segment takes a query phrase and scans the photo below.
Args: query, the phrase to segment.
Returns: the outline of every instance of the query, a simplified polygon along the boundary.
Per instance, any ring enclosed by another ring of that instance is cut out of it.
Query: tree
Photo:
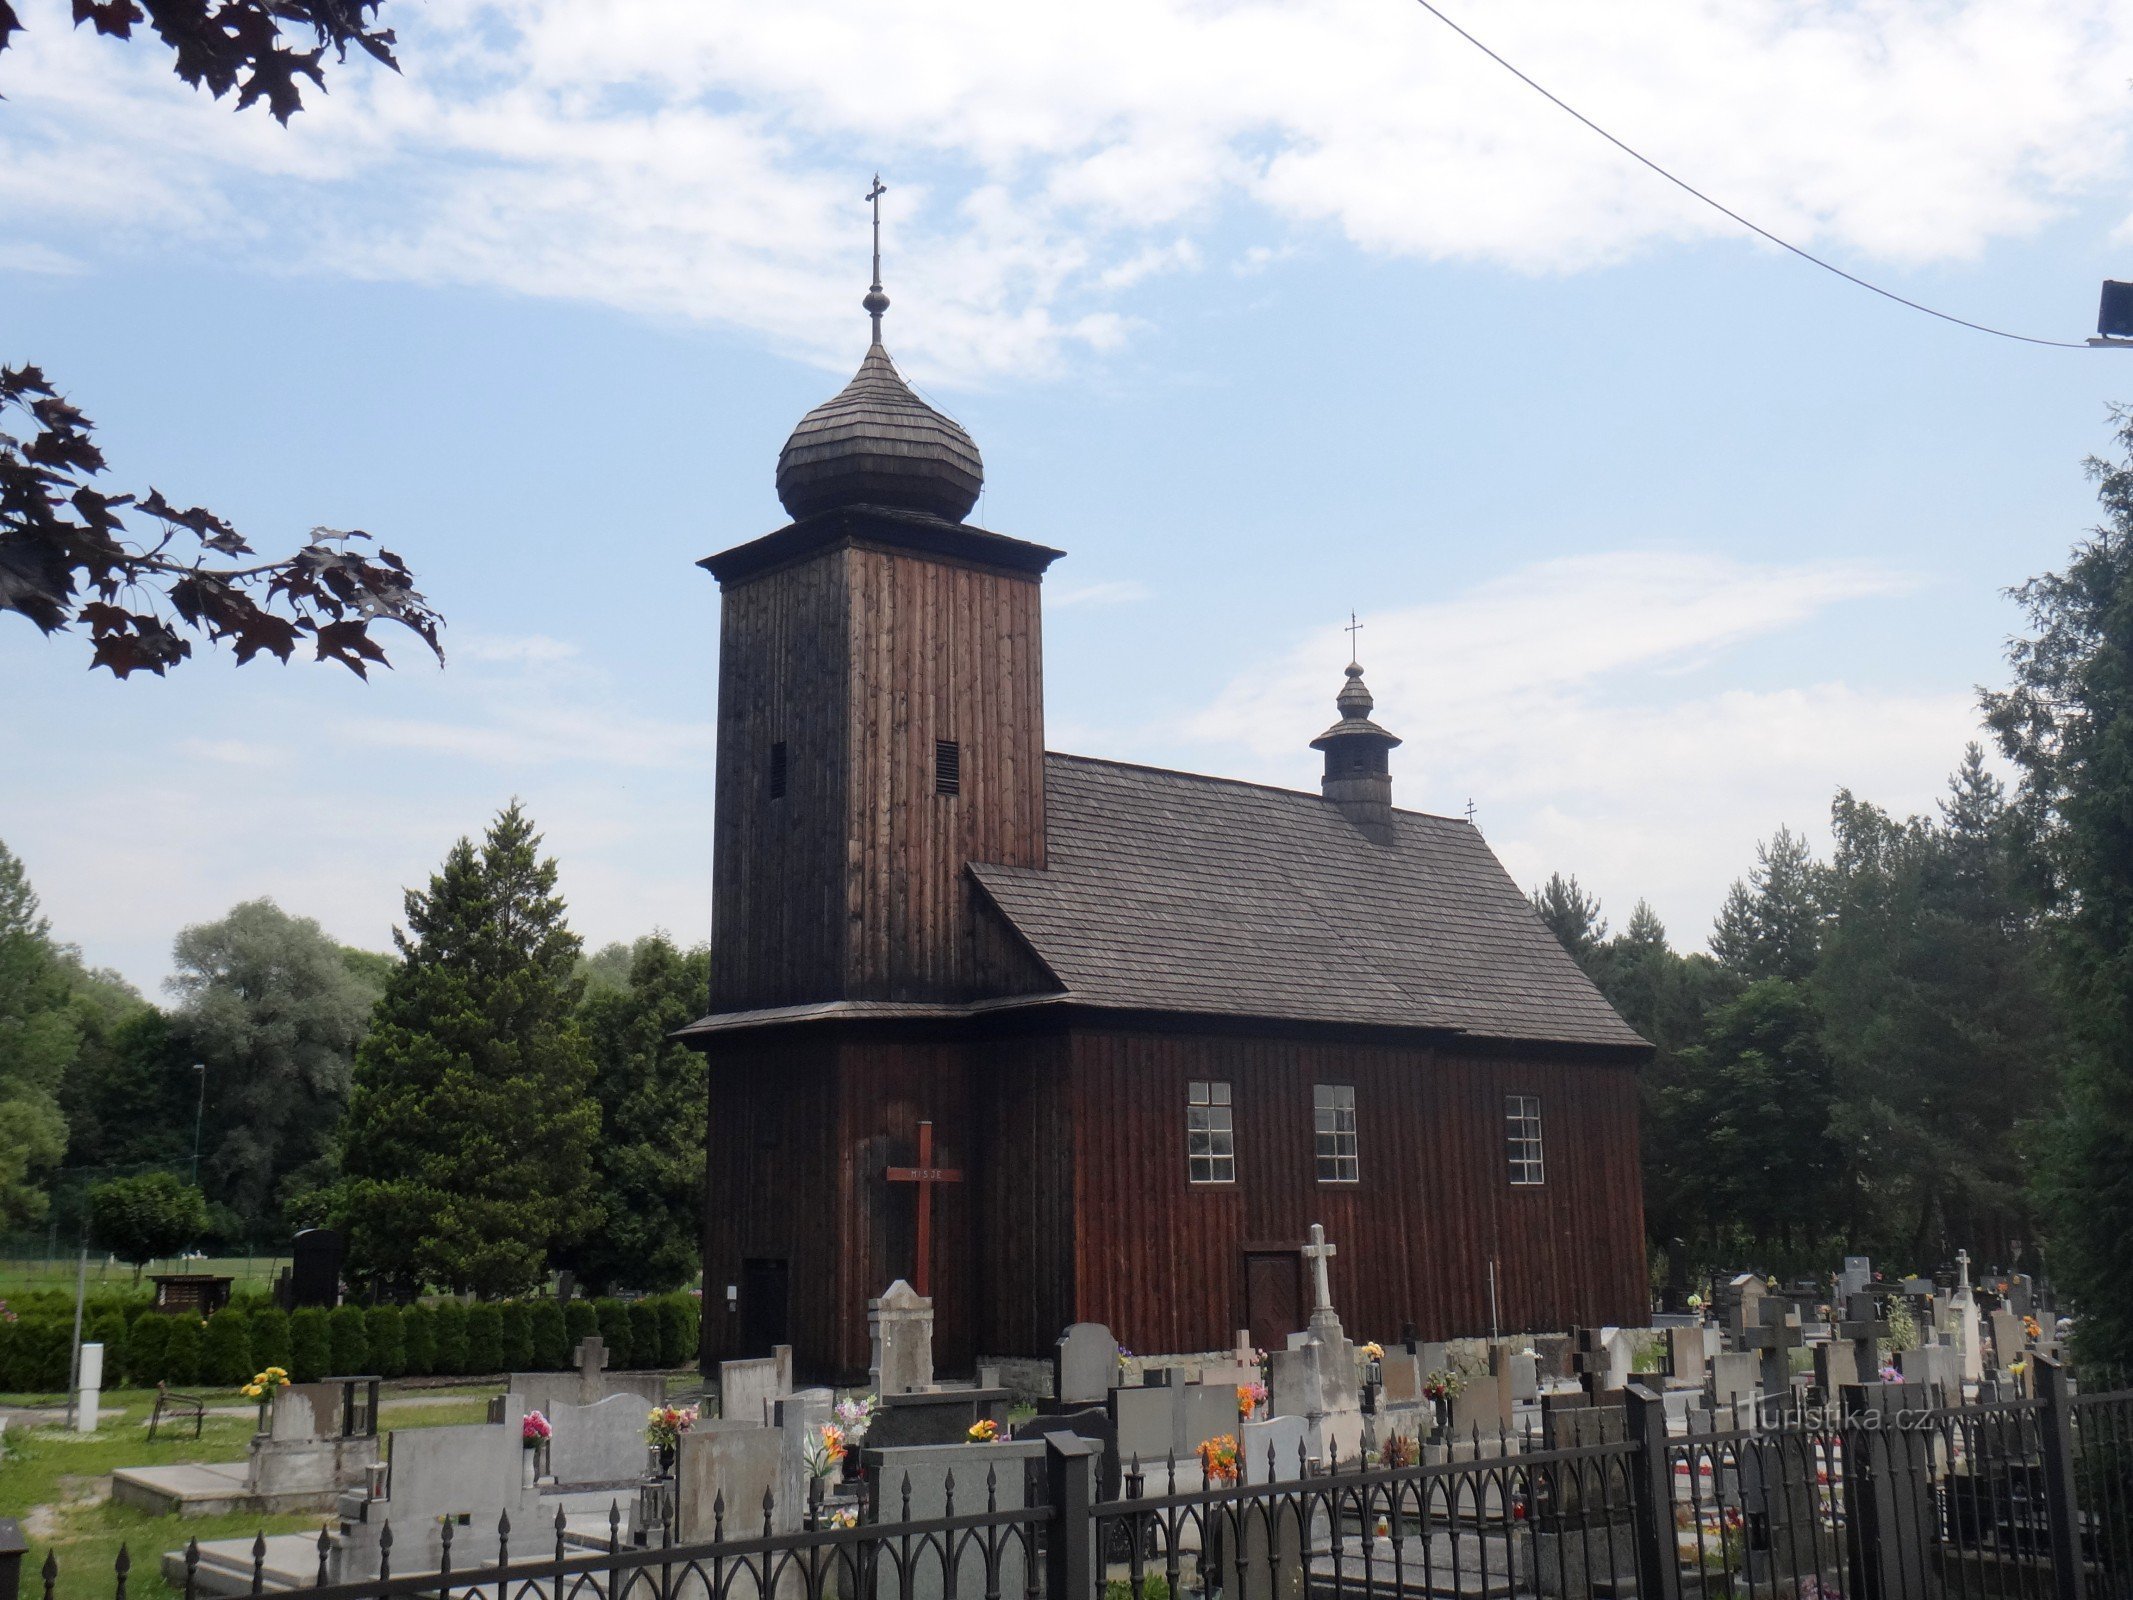
[[[407,926],[394,932],[401,959],[359,1051],[344,1137],[344,1180],[335,1199],[359,1270],[375,1272],[406,1292],[431,1284],[502,1296],[542,1282],[553,1254],[575,1243],[596,1218],[590,1155],[601,1127],[590,1054],[575,1016],[579,941],[567,926],[553,859],[542,859],[534,826],[515,802],[492,823],[479,850],[461,838],[425,890],[407,893]]]
[[[28,365],[0,369],[0,610],[20,613],[49,634],[78,621],[90,628],[93,663],[123,677],[143,667],[158,674],[192,654],[181,627],[233,642],[240,663],[264,651],[285,661],[306,637],[320,660],[338,660],[360,675],[387,658],[368,631],[375,620],[398,621],[439,655],[440,620],[414,588],[405,565],[388,550],[367,556],[351,547],[368,534],[317,529],[296,554],[276,561],[243,563],[252,550],[227,522],[200,507],[182,508],[152,489],[146,497],[106,494],[91,481],[106,466],[87,417],[61,397],[41,369]],[[343,60],[351,43],[394,69],[393,34],[372,22],[380,0],[75,0],[74,17],[122,40],[144,19],[174,52],[174,69],[184,81],[219,98],[235,90],[240,110],[262,99],[281,123],[301,107],[300,77],[323,89],[322,61],[329,47]],[[0,53],[22,25],[9,0],[0,0]],[[157,531],[137,542],[120,515],[131,506]],[[287,39],[309,29],[313,49],[292,48]],[[27,423],[27,443],[12,438],[15,416]]]
[[[206,1064],[210,1122],[219,1134],[203,1165],[212,1197],[235,1212],[249,1238],[278,1225],[288,1183],[329,1156],[333,1134],[346,1107],[354,1054],[382,988],[370,986],[314,920],[289,916],[268,898],[239,904],[218,921],[185,928],[173,943],[176,974],[168,983],[178,1005],[173,1025],[185,1034],[195,1058]]]
[[[1772,977],[1801,982],[1812,972],[1818,949],[1821,914],[1818,903],[1816,870],[1805,841],[1782,826],[1773,840],[1758,845],[1758,864],[1746,883],[1736,881],[1727,894],[1710,945],[1720,962],[1747,982]]]
[[[1702,1040],[1682,1053],[1682,1080],[1661,1097],[1660,1114],[1672,1146],[1683,1153],[1690,1180],[1682,1216],[1709,1257],[1738,1251],[1771,1265],[1808,1265],[1831,1243],[1841,1217],[1842,1154],[1829,1134],[1834,1086],[1813,1003],[1802,987],[1776,977],[1757,981],[1712,1013]]]
[[[80,1034],[70,1003],[69,983],[21,861],[0,844],[0,1227],[17,1227],[40,1220],[47,1204],[41,1181],[64,1155],[67,1132],[57,1095]]]
[[[1598,899],[1582,889],[1574,875],[1567,879],[1557,871],[1531,897],[1535,911],[1578,963],[1586,968],[1606,937],[1607,927]]]
[[[88,1195],[90,1236],[97,1245],[134,1266],[136,1284],[148,1262],[175,1255],[203,1231],[208,1220],[202,1192],[169,1173],[154,1172],[111,1180],[92,1187]]]
[[[2089,460],[2104,518],[2061,571],[2034,578],[2014,591],[2031,631],[2009,644],[2012,686],[1983,696],[1988,723],[2022,775],[2019,802],[2022,824],[2037,842],[2045,894],[2056,923],[2054,964],[2068,1031],[2065,1108],[2049,1140],[2040,1187],[2051,1218],[2054,1274],[2080,1307],[2077,1338],[2086,1357],[2122,1370],[2133,1365],[2133,408],[2115,412],[2119,461]]]
[[[690,1278],[696,1269],[705,1156],[706,1070],[703,1056],[669,1036],[702,1013],[708,993],[708,952],[701,948],[683,954],[663,933],[640,938],[631,952],[623,986],[588,993],[578,1013],[595,1063],[593,1089],[602,1121],[593,1152],[594,1186],[605,1208],[602,1222],[560,1258],[597,1295],[621,1286],[649,1291],[673,1288]]]

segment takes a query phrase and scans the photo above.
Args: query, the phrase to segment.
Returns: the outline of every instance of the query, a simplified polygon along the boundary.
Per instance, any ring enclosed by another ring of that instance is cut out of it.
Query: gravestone
[[[1842,1388],[1860,1382],[1862,1378],[1857,1366],[1854,1346],[1847,1341],[1834,1340],[1814,1345],[1813,1353],[1816,1384],[1825,1404],[1834,1405]]]
[[[804,1508],[808,1502],[813,1475],[808,1457],[821,1441],[821,1429],[834,1421],[835,1395],[832,1389],[815,1387],[784,1395],[772,1402],[770,1421],[781,1437],[781,1469],[778,1495],[781,1502]]]
[[[884,1393],[867,1434],[867,1446],[883,1448],[947,1445],[965,1441],[969,1427],[988,1418],[1004,1428],[1010,1399],[1007,1389],[996,1387],[935,1389],[914,1393]]]
[[[1760,1384],[1764,1396],[1774,1398],[1789,1397],[1792,1388],[1790,1352],[1804,1346],[1805,1340],[1797,1310],[1788,1302],[1775,1297],[1764,1297],[1758,1307],[1762,1319],[1760,1326],[1745,1331],[1742,1337],[1743,1348],[1758,1350],[1761,1360]]]
[[[1980,1382],[1983,1375],[1982,1337],[1975,1292],[1969,1280],[1969,1257],[1966,1249],[1957,1252],[1958,1282],[1949,1297],[1945,1333],[1957,1349],[1961,1361],[1963,1382],[1970,1383]]]
[[[2019,1318],[2034,1315],[2037,1309],[2035,1290],[2033,1281],[2029,1275],[2017,1273],[2010,1278],[2007,1302],[2007,1307]]]
[[[1724,1351],[1711,1358],[1706,1390],[1714,1410],[1720,1411],[1739,1402],[1753,1400],[1759,1386],[1761,1367],[1760,1358],[1753,1352]]]
[[[1306,1448],[1306,1419],[1293,1416],[1276,1416],[1264,1421],[1242,1423],[1238,1429],[1240,1480],[1246,1485],[1293,1481],[1302,1475],[1302,1454]]]
[[[1606,1330],[1610,1335],[1607,1339],[1606,1390],[1616,1391],[1626,1388],[1632,1378],[1639,1341],[1637,1334],[1630,1330]]]
[[[720,1414],[722,1419],[768,1425],[771,1420],[771,1407],[778,1398],[792,1392],[792,1347],[778,1344],[770,1357],[723,1361],[719,1364]]]
[[[1873,1276],[1870,1258],[1863,1256],[1846,1256],[1837,1280],[1837,1288],[1834,1304],[1841,1306],[1852,1296],[1866,1293],[1872,1285]]]
[[[684,1543],[708,1542],[721,1535],[729,1540],[763,1535],[765,1495],[773,1500],[770,1530],[774,1535],[797,1532],[805,1507],[779,1495],[783,1464],[783,1439],[780,1431],[736,1421],[703,1420],[681,1437],[676,1466],[676,1542]]]
[[[1103,1404],[1109,1391],[1119,1382],[1119,1346],[1109,1329],[1100,1324],[1083,1322],[1070,1325],[1055,1343],[1053,1365],[1055,1401],[1063,1410]]]
[[[644,1476],[647,1463],[646,1409],[637,1395],[614,1395],[588,1406],[563,1404],[546,1415],[552,1429],[548,1450],[549,1475],[563,1488],[633,1484]]]
[[[288,1310],[312,1307],[335,1308],[340,1302],[340,1283],[345,1243],[339,1232],[330,1228],[313,1228],[300,1231],[293,1236]]]
[[[103,1385],[104,1346],[96,1341],[80,1345],[76,1382],[76,1410],[75,1425],[77,1433],[90,1434],[95,1433],[99,1420],[100,1396]]]
[[[1194,1458],[1200,1443],[1223,1436],[1236,1436],[1239,1425],[1239,1409],[1234,1386],[1204,1383],[1180,1386],[1174,1391],[1177,1401],[1173,1414],[1174,1429],[1170,1447],[1180,1460]]]
[[[871,1381],[875,1392],[883,1397],[918,1392],[933,1386],[933,1302],[918,1295],[905,1280],[897,1279],[881,1297],[869,1302],[869,1327],[871,1343]]]
[[[1183,1387],[1142,1387],[1113,1388],[1107,1395],[1107,1410],[1112,1423],[1119,1462],[1130,1469],[1137,1462],[1144,1468],[1178,1454],[1178,1400]]]
[[[1960,1355],[1951,1346],[1931,1345],[1899,1352],[1896,1359],[1904,1385],[1921,1387],[1934,1397],[1932,1404],[1939,1406],[1960,1404],[1961,1398]]]
[[[878,1516],[881,1521],[902,1521],[906,1504],[912,1521],[985,1512],[989,1497],[1000,1512],[1021,1510],[1031,1504],[1031,1476],[1038,1477],[1034,1492],[1041,1497],[1048,1445],[1041,1439],[997,1443],[906,1447],[868,1453],[875,1470]],[[941,1538],[914,1552],[910,1571],[899,1573],[894,1562],[882,1561],[877,1577],[876,1600],[984,1600],[985,1595],[1021,1595],[1031,1582],[1028,1547],[1022,1538],[999,1539],[997,1563],[989,1574],[985,1538],[982,1533]],[[1095,1457],[1089,1458],[1093,1492]]]
[[[380,1559],[379,1536],[388,1523],[393,1531],[392,1562],[395,1575],[436,1570],[441,1561],[444,1528],[452,1528],[455,1566],[466,1568],[494,1555],[498,1518],[507,1513],[516,1529],[540,1526],[539,1494],[527,1478],[522,1433],[523,1412],[516,1397],[505,1395],[497,1422],[400,1429],[389,1438],[389,1495],[353,1501],[345,1497],[335,1581],[355,1581],[377,1576]]]
[[[1523,1553],[1526,1579],[1540,1595],[1565,1598],[1618,1593],[1635,1577],[1634,1544],[1629,1524],[1629,1498],[1623,1480],[1610,1472],[1572,1471],[1552,1476],[1552,1494],[1529,1514],[1529,1541]],[[1595,1406],[1581,1394],[1542,1397],[1542,1445],[1548,1452],[1619,1443],[1627,1439],[1627,1415],[1619,1400]]]
[[[1379,1397],[1381,1405],[1412,1405],[1422,1403],[1422,1387],[1425,1371],[1417,1354],[1395,1346],[1387,1352],[1380,1364],[1380,1380]]]
[[[1666,1329],[1666,1355],[1668,1376],[1682,1386],[1703,1388],[1706,1372],[1706,1329],[1699,1326]]]
[[[342,1435],[340,1418],[346,1392],[340,1383],[291,1384],[277,1389],[268,1403],[265,1427],[250,1440],[246,1468],[247,1491],[258,1496],[325,1495],[357,1486],[380,1456],[374,1425]]]
[[[2002,1372],[2010,1371],[2013,1362],[2027,1351],[2026,1331],[2020,1318],[2007,1309],[1993,1310],[1990,1316],[1995,1362]]]

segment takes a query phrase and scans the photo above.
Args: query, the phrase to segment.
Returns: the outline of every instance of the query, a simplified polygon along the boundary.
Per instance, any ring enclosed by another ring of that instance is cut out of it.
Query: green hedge
[[[316,1382],[324,1378],[332,1361],[332,1351],[328,1313],[321,1307],[304,1307],[290,1315],[291,1360],[288,1367],[293,1380],[302,1383]]]
[[[373,1372],[385,1377],[568,1370],[579,1341],[593,1332],[603,1337],[610,1369],[684,1366],[694,1362],[701,1312],[696,1295],[679,1293],[641,1299],[558,1302],[551,1298],[467,1305],[455,1299],[408,1306],[306,1308],[288,1315],[273,1307],[226,1307],[207,1322],[141,1310],[137,1301],[93,1297],[86,1309],[84,1338],[105,1344],[105,1385],[237,1387],[268,1366],[282,1366],[297,1381]],[[39,1309],[0,1325],[0,1392],[63,1393],[71,1347],[72,1306]]]

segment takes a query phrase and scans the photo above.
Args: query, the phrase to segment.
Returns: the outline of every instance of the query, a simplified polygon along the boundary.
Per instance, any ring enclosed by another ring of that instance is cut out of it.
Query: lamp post
[[[191,1070],[197,1075],[198,1093],[196,1108],[196,1122],[191,1165],[191,1183],[197,1189],[199,1182],[199,1164],[202,1128],[204,1117],[204,1099],[207,1068],[204,1063],[195,1063]]]

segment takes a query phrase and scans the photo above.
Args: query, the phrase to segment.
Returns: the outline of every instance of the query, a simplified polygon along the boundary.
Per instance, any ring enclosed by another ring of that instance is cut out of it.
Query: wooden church
[[[905,386],[882,344],[878,257],[871,346],[849,386],[801,420],[779,456],[776,485],[791,524],[702,562],[721,585],[711,1012],[684,1031],[709,1065],[704,1356],[718,1360],[788,1344],[814,1376],[862,1376],[868,1361],[867,1302],[900,1277],[931,1290],[944,1371],[990,1356],[1045,1355],[1067,1323],[1100,1320],[1141,1353],[1225,1349],[1240,1328],[1271,1349],[1308,1315],[1301,1250],[1313,1221],[1334,1241],[1333,1295],[1354,1337],[1443,1336],[1646,1320],[1636,1074],[1649,1049],[1582,976],[1469,822],[1394,807],[1388,755],[1401,742],[1378,724],[1358,665],[1338,688],[1319,794],[1048,751],[1044,739],[1041,583],[1059,551],[967,524],[983,473],[973,439]]]

